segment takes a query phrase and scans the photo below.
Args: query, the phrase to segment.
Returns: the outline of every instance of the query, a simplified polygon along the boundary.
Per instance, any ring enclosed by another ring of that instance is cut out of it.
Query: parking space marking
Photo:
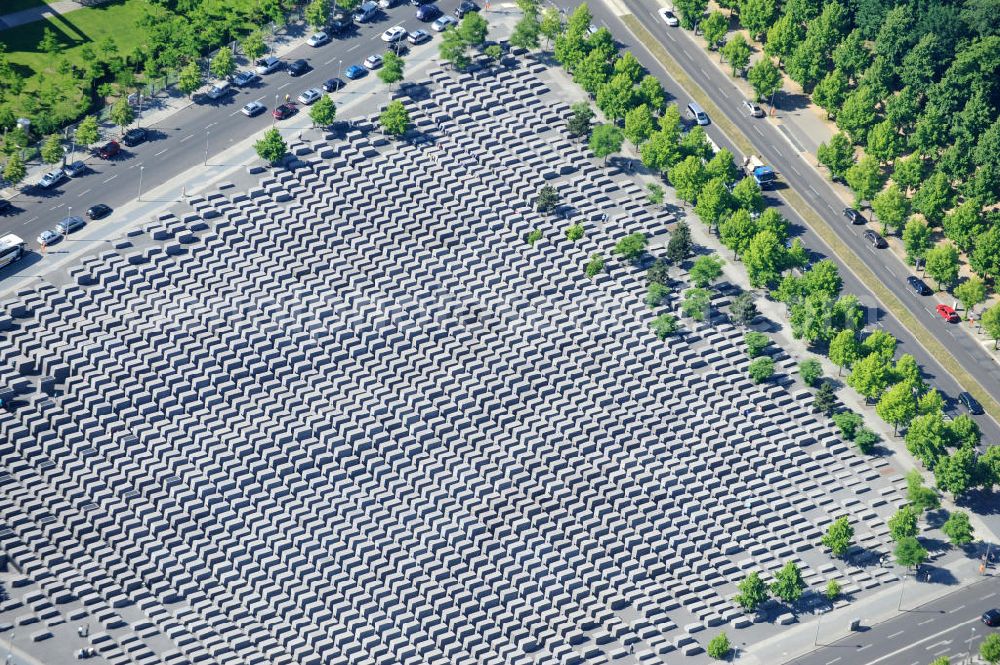
[[[967,606],[963,604],[963,605],[957,607],[951,610],[949,610],[949,613],[954,613],[959,611],[965,608]]]
[[[282,85],[277,88],[279,90],[281,90],[291,85],[291,82],[286,82],[286,83]]]
[[[860,652],[865,650],[873,646],[872,644],[867,644],[857,648],[857,651]]]
[[[103,181],[105,183],[109,182],[114,179],[118,177],[118,174],[115,174]]]
[[[993,597],[997,595],[996,591],[981,597],[980,600],[986,600]]]
[[[32,218],[23,223],[23,225],[27,225],[35,221],[40,218],[37,216],[36,216]]]
[[[900,635],[902,635],[905,631],[901,630],[887,636],[887,639],[892,639],[899,636]]]
[[[49,208],[50,211],[55,210],[62,207],[66,204],[60,204]]]
[[[91,191],[89,188],[78,194],[78,197],[81,197],[85,195]]]
[[[167,152],[168,150],[169,149],[165,149],[153,155],[155,156],[159,156]]]
[[[356,49],[360,46],[360,44],[356,44],[346,50],[348,51],[346,52],[350,52]]]
[[[189,135],[181,139],[180,142],[182,143],[190,139],[191,137],[192,139],[194,135],[192,134],[193,135]]]

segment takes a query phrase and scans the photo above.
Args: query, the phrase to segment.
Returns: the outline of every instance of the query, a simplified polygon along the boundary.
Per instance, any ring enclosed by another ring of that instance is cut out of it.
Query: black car
[[[345,17],[343,18],[336,18],[329,23],[328,30],[332,34],[340,34],[346,32],[355,26],[351,17]]]
[[[112,208],[105,204],[96,204],[96,205],[89,207],[86,212],[87,217],[94,220],[104,218],[112,212]]]
[[[298,59],[288,65],[288,72],[293,77],[297,77],[302,75],[311,70],[311,67],[307,61],[303,59]]]
[[[455,14],[458,18],[462,18],[467,13],[480,11],[480,7],[470,0],[463,0],[456,10]]]
[[[963,391],[958,396],[959,400],[972,415],[981,415],[985,412],[982,407],[974,397],[969,392]],[[998,610],[990,610],[994,612]],[[996,624],[988,624],[992,626]]]
[[[12,206],[9,200],[4,199],[0,199],[0,213],[8,211]]]
[[[419,7],[416,13],[417,19],[426,22],[432,21],[442,15],[441,10],[434,4],[429,4]]]
[[[142,128],[134,128],[129,130],[123,135],[122,142],[125,145],[129,147],[134,147],[146,141],[148,137],[148,133],[146,129]]]
[[[922,280],[914,276],[909,276],[906,281],[908,285],[916,295],[923,296],[931,295],[932,291]]]
[[[853,224],[864,224],[865,220],[858,210],[851,208],[843,208],[843,215]]]
[[[994,608],[984,612],[981,618],[982,622],[988,626],[993,627],[1000,626],[1000,610]]]
[[[331,78],[323,83],[322,87],[325,92],[334,92],[340,89],[346,85],[342,79],[338,78]]]
[[[867,230],[864,234],[864,239],[870,243],[874,248],[881,249],[887,247],[887,243],[883,237],[875,231]]]

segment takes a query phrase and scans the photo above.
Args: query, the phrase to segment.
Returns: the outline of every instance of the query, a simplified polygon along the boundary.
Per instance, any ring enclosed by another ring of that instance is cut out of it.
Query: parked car
[[[675,14],[667,9],[663,8],[659,10],[659,14],[668,26],[673,27],[679,27],[679,20]]]
[[[985,412],[979,403],[969,392],[963,391],[958,396],[959,400],[972,415],[981,415]],[[992,626],[997,624],[988,624]],[[992,610],[995,612],[998,610]]]
[[[61,169],[57,169],[43,175],[39,182],[39,186],[44,189],[48,189],[63,181],[67,177],[65,172]]]
[[[409,0],[410,5],[417,7],[419,7],[422,5],[430,4],[434,0]]]
[[[318,47],[327,44],[331,40],[331,36],[327,33],[323,31],[321,31],[311,36],[307,41],[307,44],[312,47]]]
[[[68,176],[75,178],[85,173],[89,167],[82,161],[76,161],[66,165],[63,169]]]
[[[311,70],[311,67],[307,61],[303,59],[298,59],[288,65],[288,71],[290,76],[295,77],[301,76]]]
[[[52,244],[59,240],[62,236],[59,232],[53,229],[51,229],[42,231],[36,239],[39,245],[45,245],[47,246]]]
[[[98,147],[97,154],[104,159],[109,159],[120,152],[120,146],[117,141],[111,140],[106,143],[99,148]]]
[[[416,13],[416,18],[421,21],[428,22],[433,20],[440,16],[442,12],[435,4],[427,4],[419,7]]]
[[[455,14],[460,19],[467,13],[480,11],[480,7],[470,0],[463,0],[456,10]]]
[[[406,29],[401,26],[393,26],[384,31],[381,36],[381,41],[389,43],[395,43],[405,38],[407,35]]]
[[[272,73],[278,70],[282,65],[282,61],[278,58],[274,56],[267,56],[256,61],[256,65],[255,70],[257,74],[264,75]]]
[[[142,128],[134,128],[126,131],[122,138],[122,143],[129,147],[133,147],[145,142],[148,138],[148,133],[146,129]]]
[[[86,216],[90,219],[96,220],[104,218],[112,212],[112,208],[105,204],[96,204],[86,209]]]
[[[261,80],[260,76],[254,72],[246,70],[238,72],[234,75],[232,80],[234,84],[240,87],[244,87],[255,84]]]
[[[344,81],[339,78],[331,78],[324,82],[322,86],[325,92],[334,92],[342,88],[346,85]]]
[[[866,230],[863,235],[864,239],[877,249],[881,249],[887,247],[887,241],[879,234],[872,230]]]
[[[851,224],[859,225],[865,223],[865,219],[860,212],[853,208],[848,207],[843,209],[843,215],[849,220]]]
[[[351,65],[345,70],[345,75],[348,79],[352,80],[360,78],[367,74],[367,70],[363,67],[359,65]]]
[[[290,117],[296,114],[298,111],[297,107],[291,103],[286,103],[280,105],[273,110],[272,114],[275,119],[282,120]]]
[[[914,276],[909,276],[906,280],[909,287],[917,296],[924,296],[931,295],[932,291],[922,280]]]
[[[380,9],[389,9],[393,7],[397,4],[397,0],[378,0],[378,5]]]
[[[744,99],[742,102],[742,108],[750,117],[763,117],[764,113],[759,105],[749,100]]]
[[[407,34],[407,41],[414,45],[418,45],[430,40],[432,38],[431,34],[422,29],[418,29]]]
[[[954,309],[954,308],[944,304],[937,304],[936,309],[937,313],[945,320],[950,323],[960,323],[960,318]]]
[[[336,18],[331,21],[328,27],[328,31],[335,35],[339,35],[349,30],[354,27],[353,20],[349,17],[343,17],[341,18]]]
[[[433,22],[432,29],[438,32],[442,32],[447,29],[447,28],[458,24],[457,19],[449,15],[443,15]]]
[[[323,96],[323,92],[316,88],[311,88],[304,91],[298,96],[297,101],[302,104],[309,105],[317,101]]]
[[[372,70],[376,69],[382,66],[383,62],[382,55],[374,54],[369,56],[364,60],[363,64],[367,69]]]
[[[55,230],[63,235],[67,235],[80,229],[85,226],[85,222],[81,217],[75,216],[70,216],[57,223]]]
[[[244,105],[241,109],[242,114],[248,117],[254,117],[264,112],[266,108],[262,103],[255,101],[251,101]]]

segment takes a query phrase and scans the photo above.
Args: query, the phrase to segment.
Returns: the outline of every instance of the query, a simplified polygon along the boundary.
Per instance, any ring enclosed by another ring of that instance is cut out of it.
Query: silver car
[[[70,216],[57,223],[55,230],[63,235],[67,235],[85,226],[85,222],[82,217],[74,216]]]
[[[323,94],[318,88],[311,88],[302,92],[297,98],[298,102],[304,105],[309,105],[315,102],[321,98]]]
[[[744,99],[742,102],[742,108],[750,117],[763,117],[764,113],[759,105],[749,100]]]
[[[59,240],[63,236],[59,232],[53,229],[49,229],[41,232],[37,239],[38,245],[50,245]]]
[[[58,169],[43,175],[39,183],[40,187],[47,189],[52,187],[66,178],[65,172],[61,169]]]

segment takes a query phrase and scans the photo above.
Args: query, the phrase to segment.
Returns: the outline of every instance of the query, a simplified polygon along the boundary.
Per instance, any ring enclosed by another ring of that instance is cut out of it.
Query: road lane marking
[[[728,100],[729,96],[722,87],[717,88],[719,89],[723,96],[725,96]]]
[[[55,210],[62,207],[66,204],[60,204],[55,206],[54,206],[49,209],[50,211]]]
[[[667,35],[670,40],[676,42],[676,40],[670,32],[668,32]]]
[[[346,50],[348,51],[346,52],[350,52],[356,49],[360,46],[360,44],[356,44]]]
[[[703,68],[699,67],[699,69],[701,72],[705,77],[707,80],[709,77],[709,76],[705,70]]]
[[[917,623],[917,626],[922,626],[930,623],[934,621],[933,617]]]
[[[779,157],[783,157],[782,153],[780,151],[775,145],[771,144],[772,149],[777,153]]]
[[[900,635],[902,635],[905,631],[901,630],[887,636],[886,640],[887,639],[892,639],[899,636]]]
[[[78,194],[78,197],[81,197],[85,195],[91,191],[91,189],[87,189],[82,192]]]
[[[167,152],[168,150],[169,149],[165,149],[153,155],[155,156],[159,156]]]
[[[756,126],[753,126],[753,130],[757,133],[762,137],[764,136],[760,129]]]
[[[873,644],[867,644],[857,648],[857,651],[860,652],[865,650],[873,646]]]
[[[866,665],[876,665],[877,663],[885,661],[928,641],[935,639],[951,631],[979,621],[979,616],[962,623],[951,626],[924,638],[871,661]]]
[[[936,648],[940,646],[946,646],[951,644],[953,640],[941,640],[925,647],[928,651]]]
[[[841,657],[839,657],[827,662],[826,665],[832,665],[835,663],[836,663],[841,660]]]
[[[118,174],[115,174],[102,182],[106,183],[109,182],[114,179],[118,177]]]
[[[816,189],[810,185],[809,185],[809,188],[812,192],[818,199],[820,196]]]
[[[340,60],[340,58],[335,57],[328,60],[323,64],[331,64],[332,62],[336,60]]]
[[[40,218],[37,216],[28,220],[21,225],[26,225],[30,224]]]
[[[949,613],[954,613],[959,611],[965,608],[967,606],[963,604],[963,605],[957,607],[949,611]]]
[[[694,61],[693,57],[690,54],[686,49],[683,54],[690,60]]]
[[[798,169],[793,166],[795,165],[790,165],[790,167],[796,174],[800,176],[802,175],[798,170]]]
[[[996,591],[981,597],[980,600],[986,600],[996,596]]]
[[[190,139],[191,137],[192,139],[194,135],[192,134],[193,135],[189,135],[181,139],[180,142],[182,143]]]
[[[281,90],[291,85],[291,82],[286,82],[286,83],[278,87],[278,90]]]
[[[212,127],[213,126],[218,124],[217,120],[216,122],[209,123],[205,128],[207,129]]]

